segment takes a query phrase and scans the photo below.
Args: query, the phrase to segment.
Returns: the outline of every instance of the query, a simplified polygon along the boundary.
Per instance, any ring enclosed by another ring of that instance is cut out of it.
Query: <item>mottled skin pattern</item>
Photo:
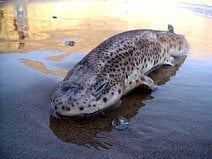
[[[94,113],[110,107],[119,101],[122,96],[131,90],[142,84],[144,84],[153,89],[154,85],[153,80],[146,75],[147,72],[156,67],[165,64],[172,64],[174,58],[171,56],[176,56],[180,55],[188,50],[189,44],[183,35],[175,34],[173,28],[170,24],[168,27],[168,31],[142,30],[135,30],[126,32],[113,36],[96,47],[86,56],[71,70],[70,70],[53,95],[52,100],[52,105],[57,114],[65,116],[81,116]]]

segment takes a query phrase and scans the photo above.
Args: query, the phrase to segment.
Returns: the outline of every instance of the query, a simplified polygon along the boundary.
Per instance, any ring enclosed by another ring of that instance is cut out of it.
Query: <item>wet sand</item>
[[[212,137],[211,133],[212,129],[212,97],[212,50],[210,28],[211,30],[210,7],[206,6],[207,0],[200,5],[182,4],[181,9],[169,5],[157,4],[158,7],[146,9],[152,4],[138,1],[131,3],[127,1],[120,2],[106,1],[91,1],[84,3],[80,1],[52,1],[46,2],[42,1],[38,3],[33,0],[27,3],[26,7],[27,13],[27,18],[23,19],[14,16],[14,12],[17,7],[17,1],[8,1],[0,10],[0,86],[0,158],[22,159],[51,158],[77,158],[81,159],[88,158],[110,159],[175,158],[180,159],[188,158],[192,159],[197,158],[207,159],[212,158],[211,153]],[[177,33],[185,34],[191,45],[191,52],[187,58],[183,57],[176,59],[176,67],[164,66],[152,73],[150,75],[159,86],[152,92],[148,92],[142,87],[122,98],[123,104],[118,108],[107,113],[103,116],[83,121],[61,120],[53,116],[50,103],[51,96],[56,86],[64,77],[66,72],[70,69],[94,47],[105,39],[115,34],[126,30],[142,28],[159,29],[164,30],[169,22],[173,24]],[[123,117],[129,120],[128,128],[123,130],[117,130],[111,123],[116,117]],[[70,47],[59,43],[63,39],[74,40],[77,44]],[[14,18],[25,23],[24,31],[20,32],[15,26],[17,22]],[[95,10],[97,3],[100,8]],[[52,16],[59,16],[54,20]],[[22,6],[18,9],[23,10]]]
[[[45,57],[62,53],[43,52],[37,57],[38,52],[31,52],[27,54],[9,54],[0,56],[1,68],[0,90],[1,96],[1,130],[0,134],[1,138],[0,150],[1,158],[210,158],[209,153],[211,141],[211,112],[212,76],[212,62],[197,60],[187,60],[183,63],[184,59],[178,60],[178,65],[174,68],[168,66],[164,66],[159,70],[150,75],[160,86],[150,94],[136,91],[123,98],[123,105],[117,109],[108,113],[104,116],[95,119],[79,122],[58,119],[51,115],[50,102],[50,98],[54,88],[63,77],[43,73],[37,70],[28,67],[21,59],[27,59],[33,61],[40,61],[49,68],[45,68],[54,71],[62,69],[69,70],[84,54],[75,55],[69,57],[60,63],[46,61]],[[130,120],[128,129],[120,131],[114,128],[111,124],[112,120],[118,116],[122,116]],[[183,64],[179,69],[182,62]]]

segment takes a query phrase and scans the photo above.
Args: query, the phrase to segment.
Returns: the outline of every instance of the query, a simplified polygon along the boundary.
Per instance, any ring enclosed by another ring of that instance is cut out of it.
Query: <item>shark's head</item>
[[[177,56],[185,54],[189,49],[189,44],[184,35],[174,33],[174,29],[172,25],[168,25],[168,31],[166,32],[169,39],[168,44],[169,49],[169,53],[173,56]]]
[[[69,117],[80,116],[84,116],[87,114],[91,114],[107,108],[113,105],[118,102],[121,97],[123,93],[123,82],[114,75],[108,74],[106,72],[102,74],[96,74],[89,71],[85,69],[71,75],[71,78],[69,75],[62,81],[57,89],[54,93],[52,97],[52,106],[56,113],[63,116]]]

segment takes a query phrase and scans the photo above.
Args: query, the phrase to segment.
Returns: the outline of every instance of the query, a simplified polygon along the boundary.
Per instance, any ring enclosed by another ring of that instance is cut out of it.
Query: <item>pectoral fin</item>
[[[140,79],[141,80],[141,84],[148,86],[149,88],[153,90],[154,89],[156,85],[155,85],[153,80],[149,77],[145,75],[142,75]]]
[[[162,64],[167,65],[174,66],[175,65],[175,61],[173,57],[171,55],[170,58]]]

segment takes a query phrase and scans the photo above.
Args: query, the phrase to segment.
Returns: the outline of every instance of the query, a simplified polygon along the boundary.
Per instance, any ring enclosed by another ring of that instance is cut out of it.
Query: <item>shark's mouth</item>
[[[60,115],[62,114],[57,113],[54,111],[53,110],[51,114],[56,118],[67,120],[74,120],[78,121],[81,120],[85,120],[94,118],[105,115],[105,113],[106,113],[121,106],[122,104],[122,100],[119,100],[117,103],[112,106],[111,106],[108,108],[106,108],[102,110],[97,111],[97,112],[86,114],[82,114],[70,116]]]

